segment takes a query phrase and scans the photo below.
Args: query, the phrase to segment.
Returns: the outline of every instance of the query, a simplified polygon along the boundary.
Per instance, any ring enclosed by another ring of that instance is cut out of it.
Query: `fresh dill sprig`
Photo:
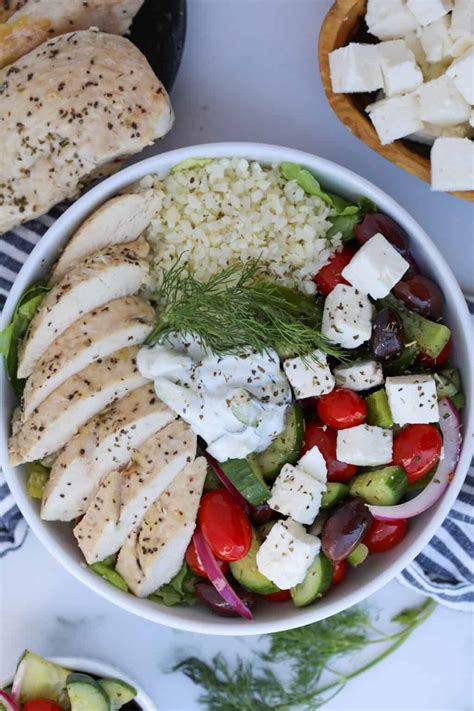
[[[206,282],[199,282],[193,274],[187,272],[186,264],[180,259],[163,275],[160,290],[150,297],[157,302],[159,311],[158,323],[146,342],[150,344],[165,340],[170,333],[176,332],[192,334],[207,349],[219,355],[240,353],[248,348],[258,352],[275,350],[280,354],[305,356],[318,349],[343,359],[341,349],[329,343],[317,328],[301,316],[296,293],[275,284],[262,281],[261,267],[258,260],[241,265],[231,266],[213,276]],[[301,294],[301,298],[307,309],[307,297]],[[317,303],[314,299],[314,312],[316,317],[318,311]]]
[[[397,649],[419,625],[423,623],[436,607],[436,603],[428,599],[419,607],[406,610],[391,619],[402,627],[396,632],[387,634],[378,632],[372,625],[369,614],[361,608],[353,608],[320,622],[299,628],[266,636],[270,647],[265,651],[257,653],[257,660],[245,660],[239,656],[231,667],[222,655],[216,655],[209,664],[195,657],[185,659],[173,667],[172,671],[180,671],[205,691],[199,698],[200,705],[209,711],[289,711],[293,709],[312,711],[318,709],[343,688],[348,681],[368,670]],[[372,645],[385,644],[385,648],[372,659],[349,673],[342,674],[331,669],[331,664],[343,655],[350,655]],[[329,672],[333,678],[326,684],[319,683],[323,672]]]

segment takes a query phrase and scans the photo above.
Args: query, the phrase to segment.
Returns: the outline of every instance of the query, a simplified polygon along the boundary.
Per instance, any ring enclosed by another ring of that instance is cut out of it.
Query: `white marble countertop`
[[[447,195],[431,193],[428,186],[393,166],[356,139],[336,119],[325,100],[318,73],[317,44],[319,25],[332,0],[189,0],[188,34],[184,58],[172,97],[177,116],[174,132],[159,145],[160,150],[198,143],[226,140],[250,140],[291,146],[324,156],[347,166],[385,189],[419,220],[444,253],[464,289],[474,292],[472,252],[466,256],[466,243],[471,245],[474,220],[472,205]],[[174,661],[186,655],[222,652],[232,659],[236,653],[247,654],[257,642],[256,638],[225,639],[178,632],[157,626],[114,608],[67,575],[30,533],[22,549],[0,560],[0,678],[9,674],[25,646],[45,655],[95,656],[121,667],[144,685],[162,711],[191,711],[198,708],[198,690],[181,675],[164,673]],[[390,659],[355,680],[325,707],[342,711],[467,711],[472,708],[473,631],[468,616],[441,607]],[[388,617],[405,606],[418,603],[421,597],[392,582],[368,602]]]

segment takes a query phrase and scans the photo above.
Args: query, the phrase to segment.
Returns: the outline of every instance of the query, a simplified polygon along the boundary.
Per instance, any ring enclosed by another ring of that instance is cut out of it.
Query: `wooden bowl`
[[[351,41],[373,42],[374,38],[368,34],[364,22],[367,0],[336,0],[323,21],[320,32],[318,53],[321,77],[327,98],[334,112],[352,133],[384,157],[405,170],[430,184],[431,171],[429,154],[430,147],[407,140],[398,140],[390,144],[382,145],[371,121],[363,109],[374,100],[373,94],[340,94],[332,91],[328,56],[330,52],[346,45]],[[474,191],[460,191],[450,193],[468,201],[474,202]]]

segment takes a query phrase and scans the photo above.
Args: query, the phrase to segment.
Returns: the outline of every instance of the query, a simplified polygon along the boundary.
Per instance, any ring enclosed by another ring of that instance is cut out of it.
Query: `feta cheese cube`
[[[366,109],[381,141],[382,145],[388,144],[398,139],[413,133],[421,129],[423,125],[420,115],[419,102],[418,94],[415,91],[405,95],[392,97],[378,101],[366,107]]]
[[[455,138],[443,137],[436,140],[431,151],[431,186],[433,191],[457,191],[474,190],[474,142],[466,138]]]
[[[427,25],[442,17],[452,10],[453,6],[452,0],[407,0],[407,7],[413,14],[421,25]]]
[[[383,87],[383,81],[380,63],[380,57],[376,45],[352,43],[329,53],[329,62],[332,88],[335,93],[368,92],[374,91]]]
[[[420,116],[422,121],[441,126],[447,126],[454,125],[468,121],[471,113],[471,108],[454,84],[450,77],[445,75],[424,84],[418,89],[418,93],[420,102]]]
[[[401,38],[413,31],[420,25],[413,14],[406,6],[403,0],[368,0],[365,19],[370,33],[382,40],[387,40]]]
[[[346,366],[339,366],[334,369],[335,380],[337,385],[357,392],[367,390],[383,383],[384,377],[381,364],[373,360],[366,360],[355,362]]]
[[[284,360],[283,367],[286,375],[293,389],[296,398],[318,397],[331,391],[334,387],[335,381],[327,362],[327,356],[324,352],[317,350],[305,358],[297,357]]]
[[[375,466],[389,463],[392,461],[393,439],[393,434],[392,430],[376,426],[371,426],[366,424],[358,425],[358,426],[337,431],[336,455],[338,460],[350,464],[358,466]]]
[[[270,580],[281,589],[287,589],[295,586],[303,581],[310,566],[321,549],[320,540],[315,536],[308,534],[303,525],[290,519],[283,521],[278,521],[274,524],[265,540],[260,547],[256,555],[257,570]]]
[[[437,63],[449,56],[453,42],[449,30],[449,18],[445,16],[422,28],[419,32],[419,38],[425,54],[427,62],[432,63]]]
[[[455,39],[459,39],[474,35],[474,3],[470,0],[454,0],[454,6],[451,18],[451,25],[450,30],[451,34]]]
[[[377,233],[361,246],[349,263],[342,271],[342,276],[351,284],[363,293],[367,293],[375,299],[384,298],[400,280],[410,265],[381,233]]]
[[[323,484],[326,484],[327,478],[327,467],[326,462],[319,448],[315,445],[304,454],[299,460],[297,466],[305,472],[310,475]]]
[[[465,138],[471,134],[469,123],[458,124],[454,126],[442,127],[427,123],[425,123],[422,130],[407,137],[408,139],[422,143],[426,145],[432,145],[437,138],[445,136],[448,137],[452,137]]]
[[[403,425],[410,423],[430,423],[439,421],[439,411],[435,379],[430,375],[408,375],[387,377],[385,387],[393,419],[396,424]]]
[[[321,497],[327,486],[318,480],[298,466],[293,466],[289,464],[285,464],[275,480],[271,492],[271,496],[267,503],[274,510],[290,517],[302,524],[311,524],[319,511],[321,504]]]
[[[373,310],[371,303],[367,297],[352,286],[338,284],[326,298],[323,314],[321,331],[328,340],[349,349],[355,348],[371,338]]]
[[[471,48],[451,64],[446,73],[452,80],[458,90],[462,95],[466,102],[473,106],[474,102],[474,47]]]
[[[458,39],[454,39],[450,49],[450,55],[454,58],[458,58],[472,47],[474,46],[474,34],[472,35],[467,35]],[[453,33],[450,33],[451,38]]]
[[[388,97],[412,91],[423,83],[423,75],[416,63],[414,54],[407,46],[403,40],[396,40],[379,43],[378,47],[380,54],[385,93]]]

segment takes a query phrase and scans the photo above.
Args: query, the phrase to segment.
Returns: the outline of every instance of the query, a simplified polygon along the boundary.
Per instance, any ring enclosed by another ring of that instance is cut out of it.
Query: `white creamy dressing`
[[[153,381],[157,396],[187,422],[206,443],[208,452],[220,462],[235,458],[244,458],[250,453],[264,451],[275,437],[283,431],[285,415],[292,396],[289,382],[281,369],[278,355],[273,352],[259,354],[252,351],[239,355],[218,356],[205,351],[192,336],[173,334],[163,343],[139,349],[137,364],[141,374]]]

